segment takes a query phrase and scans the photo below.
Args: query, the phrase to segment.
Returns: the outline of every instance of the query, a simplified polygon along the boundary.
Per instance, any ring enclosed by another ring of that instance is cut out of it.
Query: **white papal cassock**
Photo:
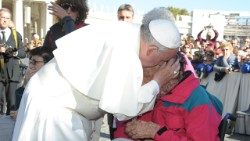
[[[112,113],[116,115],[121,120],[135,116],[151,109],[155,99],[155,95],[159,92],[158,87],[155,81],[151,81],[142,87],[143,73],[141,63],[138,56],[140,43],[140,25],[122,22],[113,23],[98,25],[89,25],[73,32],[63,37],[56,41],[58,47],[54,52],[55,58],[50,61],[33,76],[26,87],[19,110],[13,135],[13,141],[90,141],[93,134],[93,121],[103,116],[104,111]]]

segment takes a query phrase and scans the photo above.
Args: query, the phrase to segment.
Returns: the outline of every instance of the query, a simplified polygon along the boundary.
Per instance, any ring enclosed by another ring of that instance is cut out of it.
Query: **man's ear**
[[[159,52],[158,51],[158,47],[153,45],[149,45],[151,46],[148,46],[147,50],[147,54],[148,56],[152,54],[153,53]]]

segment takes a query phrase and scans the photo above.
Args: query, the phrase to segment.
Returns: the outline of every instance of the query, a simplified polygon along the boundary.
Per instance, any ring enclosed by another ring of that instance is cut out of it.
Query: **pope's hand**
[[[172,79],[178,76],[180,68],[180,66],[179,59],[173,59],[175,58],[171,59],[166,63],[162,64],[160,68],[158,70],[154,75],[153,79],[158,83],[159,87],[160,87],[164,84],[171,80]]]

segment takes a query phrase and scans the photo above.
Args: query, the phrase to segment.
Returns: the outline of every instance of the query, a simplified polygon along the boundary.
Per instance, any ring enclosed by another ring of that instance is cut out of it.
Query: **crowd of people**
[[[29,141],[44,140],[65,141],[72,140],[97,141],[100,135],[101,121],[103,116],[108,113],[111,139],[118,141],[123,140],[155,140],[159,141],[172,140],[219,141],[218,130],[221,119],[223,105],[216,97],[209,93],[200,85],[199,80],[209,75],[211,71],[216,71],[215,80],[220,81],[224,75],[233,71],[250,72],[250,39],[246,38],[244,45],[239,45],[236,40],[217,42],[218,33],[211,24],[203,28],[195,38],[189,35],[181,36],[175,24],[174,15],[164,7],[155,8],[144,15],[141,25],[133,23],[134,9],[130,4],[122,4],[117,11],[117,21],[101,25],[85,24],[89,9],[85,0],[57,0],[48,7],[49,12],[58,18],[58,22],[53,25],[47,33],[43,42],[35,32],[31,41],[26,40],[23,45],[21,35],[17,32],[13,32],[14,27],[11,23],[11,12],[5,8],[0,9],[0,29],[1,33],[0,60],[0,84],[1,98],[7,102],[7,109],[1,110],[3,114],[11,115],[16,121],[12,141]],[[26,57],[29,61],[24,73],[20,68],[20,61]],[[9,67],[14,67],[16,63],[19,69],[14,69],[18,74],[18,78],[14,78]],[[12,50],[11,54],[7,53],[6,45],[11,46]],[[6,35],[1,31],[5,31]]]
[[[208,29],[207,26],[198,34],[196,38],[190,35],[182,36],[182,44],[181,51],[186,54],[191,61],[194,68],[195,68],[196,72],[200,79],[207,77],[211,72],[216,71],[215,75],[214,80],[219,81],[227,74],[231,72],[235,72],[250,73],[250,39],[248,38],[242,39],[243,42],[240,42],[239,39],[230,39],[219,41],[217,39],[219,33],[210,25]],[[202,38],[203,31],[205,33]]]

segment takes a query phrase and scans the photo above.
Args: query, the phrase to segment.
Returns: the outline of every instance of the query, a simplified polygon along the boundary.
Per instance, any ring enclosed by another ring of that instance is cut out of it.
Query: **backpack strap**
[[[15,41],[16,48],[18,48],[17,34],[17,32],[15,28],[13,26],[11,29],[13,36],[13,37]]]

